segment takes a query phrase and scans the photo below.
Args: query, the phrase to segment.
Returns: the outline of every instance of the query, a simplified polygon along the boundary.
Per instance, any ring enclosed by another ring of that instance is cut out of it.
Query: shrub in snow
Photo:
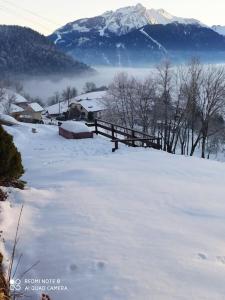
[[[6,132],[3,128],[4,127],[0,126],[0,185],[15,185],[19,178],[23,175],[24,171],[22,164],[21,156],[13,142],[13,137]],[[21,181],[17,187],[22,188]]]
[[[7,198],[7,193],[3,192],[0,188],[0,201],[5,201]]]

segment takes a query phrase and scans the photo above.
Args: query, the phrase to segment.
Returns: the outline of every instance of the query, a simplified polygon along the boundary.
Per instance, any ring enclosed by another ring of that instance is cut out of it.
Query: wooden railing
[[[112,142],[115,143],[115,147],[112,150],[113,152],[118,149],[118,143],[122,143],[132,147],[147,147],[156,149],[161,150],[162,148],[162,139],[158,137],[151,136],[145,133],[132,129],[119,125],[114,124],[109,122],[98,119],[95,119],[94,123],[87,123],[87,126],[92,127],[94,127],[93,133],[99,134],[111,139]]]

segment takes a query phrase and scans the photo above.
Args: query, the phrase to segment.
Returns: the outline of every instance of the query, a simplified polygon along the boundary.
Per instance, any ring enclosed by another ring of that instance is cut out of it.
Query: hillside
[[[225,272],[225,256],[224,243],[225,222],[224,181],[225,167],[223,163],[169,154],[164,152],[144,149],[140,150],[120,146],[120,150],[112,155],[110,141],[97,136],[92,140],[66,140],[58,136],[57,127],[33,124],[6,128],[14,136],[15,142],[21,152],[26,171],[24,178],[28,183],[28,188],[24,191],[15,191],[11,193],[12,208],[5,202],[3,212],[6,219],[2,220],[1,227],[7,236],[13,238],[16,219],[21,202],[25,204],[20,240],[18,248],[23,251],[23,266],[29,266],[40,259],[39,265],[35,266],[29,274],[29,278],[59,278],[62,286],[68,286],[68,291],[50,291],[51,299],[84,300],[102,299],[125,300],[191,300],[210,299],[223,300],[225,292],[224,280]],[[38,130],[34,136],[30,127],[34,127]]]
[[[86,65],[75,60],[74,59],[58,50],[53,43],[49,41],[46,37],[36,32],[31,29],[17,26],[8,26],[0,25],[0,71],[2,76],[11,75],[37,75],[64,74],[79,74],[83,72],[90,71],[90,68]]]
[[[183,24],[174,23],[165,25],[158,24],[156,25],[147,25],[139,29],[136,29],[126,34],[122,35],[109,34],[102,36],[96,33],[90,32],[68,32],[62,35],[59,43],[57,42],[58,47],[76,57],[81,58],[88,64],[104,65],[141,66],[151,62],[155,62],[165,58],[171,59],[173,61],[185,60],[194,56],[201,57],[203,61],[223,61],[225,52],[225,37],[208,28],[193,24]],[[55,40],[55,36],[51,36],[51,40]]]

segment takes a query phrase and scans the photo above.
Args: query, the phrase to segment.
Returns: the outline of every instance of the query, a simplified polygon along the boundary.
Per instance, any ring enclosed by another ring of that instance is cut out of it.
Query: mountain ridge
[[[97,32],[102,36],[106,34],[107,36],[107,32],[113,33],[117,35],[122,35],[127,33],[133,30],[138,29],[144,26],[149,25],[159,24],[166,25],[170,23],[176,22],[184,24],[195,24],[204,25],[199,20],[188,18],[183,18],[175,16],[169,13],[163,9],[148,9],[139,3],[135,6],[129,6],[118,9],[114,11],[107,11],[100,15],[94,17],[88,18],[84,18],[68,23],[64,26],[56,30],[53,34],[67,33],[71,31],[86,32],[93,31]],[[60,37],[54,41],[56,44],[60,42]]]
[[[172,60],[179,61],[188,59],[195,55],[207,62],[214,61],[219,62],[224,60],[225,54],[225,38],[213,28],[205,25],[198,20],[194,19],[177,17],[172,15],[163,9],[148,9],[138,3],[136,6],[132,6],[120,8],[114,11],[107,11],[101,15],[90,18],[80,19],[69,23],[58,29],[49,37],[59,49],[91,65],[132,66],[140,66],[148,62],[156,62],[165,57]]]
[[[225,26],[221,25],[213,25],[211,28],[216,32],[224,36],[225,36]]]

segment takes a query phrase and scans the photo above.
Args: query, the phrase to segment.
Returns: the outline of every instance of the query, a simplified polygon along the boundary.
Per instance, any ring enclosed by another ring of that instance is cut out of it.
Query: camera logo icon
[[[19,279],[11,279],[10,282],[10,290],[13,291],[21,291],[21,280]]]

